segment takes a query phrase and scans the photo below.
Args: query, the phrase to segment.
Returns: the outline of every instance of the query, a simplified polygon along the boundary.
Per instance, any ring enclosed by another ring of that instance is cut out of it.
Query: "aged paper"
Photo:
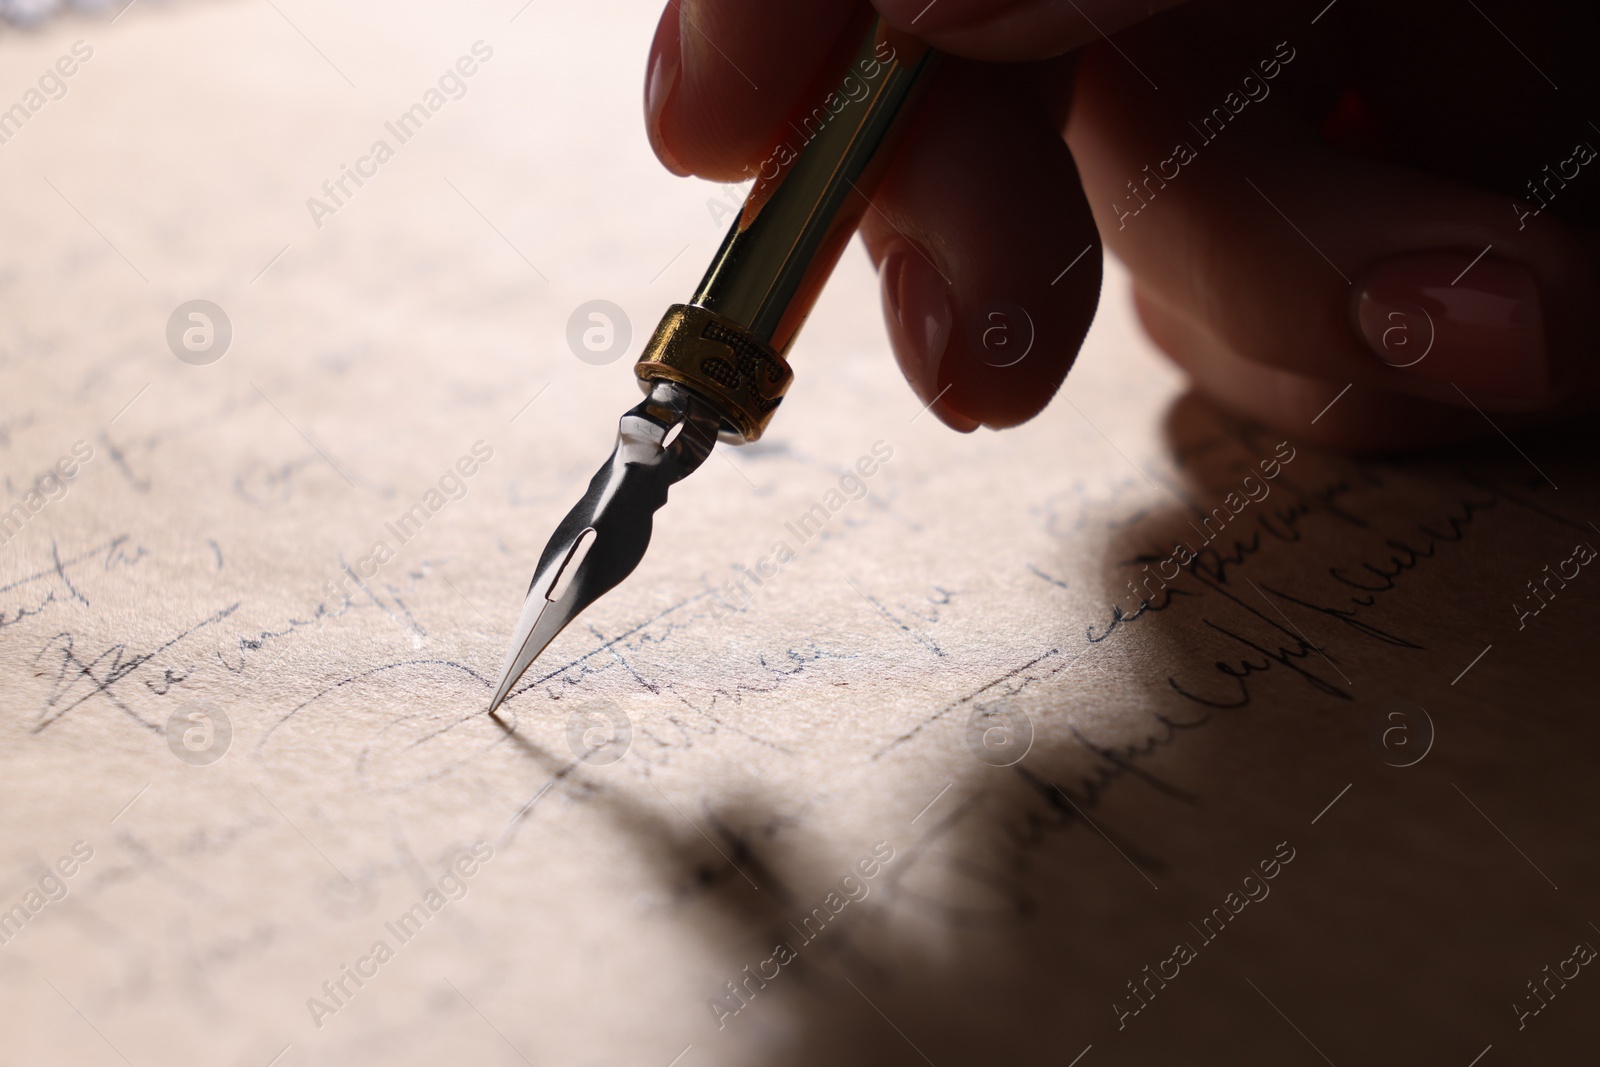
[[[1047,413],[1019,431],[961,437],[920,413],[888,355],[871,266],[852,248],[794,352],[798,380],[769,440],[719,454],[674,491],[643,566],[556,641],[496,722],[481,713],[539,549],[609,450],[617,416],[638,395],[625,358],[594,366],[567,346],[573,310],[603,298],[627,312],[633,355],[664,306],[690,292],[738,193],[661,172],[640,131],[638,84],[656,4],[313,5],[280,1],[137,6],[116,22],[67,19],[1,41],[0,104],[23,99],[49,70],[74,69],[0,148],[0,467],[9,522],[0,551],[0,993],[6,1063],[432,1064],[1433,1064],[1565,1062],[1592,1043],[1599,933],[1593,660],[1600,581],[1592,425],[1403,461],[1353,461],[1236,422],[1192,395],[1137,331],[1117,270],[1077,370]]]

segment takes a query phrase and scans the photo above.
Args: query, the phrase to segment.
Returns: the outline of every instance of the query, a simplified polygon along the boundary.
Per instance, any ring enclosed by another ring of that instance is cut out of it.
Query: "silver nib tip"
[[[642,559],[650,539],[654,513],[665,504],[669,488],[703,464],[715,442],[721,420],[713,407],[692,391],[675,383],[657,382],[645,400],[621,417],[615,451],[591,481],[584,496],[560,523],[545,548],[528,591],[488,712],[494,713],[509,696],[516,683],[555,637],[583,610],[626,578]]]

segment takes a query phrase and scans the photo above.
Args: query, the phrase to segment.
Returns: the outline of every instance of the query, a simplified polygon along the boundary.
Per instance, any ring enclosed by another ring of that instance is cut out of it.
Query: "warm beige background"
[[[1591,1045],[1600,978],[1583,973],[1519,1034],[1511,1004],[1584,938],[1598,945],[1593,654],[1600,575],[1588,569],[1520,633],[1510,603],[1581,539],[1599,544],[1591,430],[1518,440],[1559,491],[1496,437],[1477,450],[1406,463],[1356,463],[1301,447],[1268,497],[1229,528],[1260,550],[1095,644],[1141,553],[1161,555],[1278,443],[1193,401],[1134,329],[1120,273],[1065,393],[1028,428],[962,439],[925,416],[892,369],[866,257],[849,252],[795,355],[800,378],[768,443],[717,459],[675,492],[640,571],[551,647],[545,682],[509,704],[510,734],[479,713],[543,539],[609,450],[616,415],[638,394],[625,365],[584,366],[563,343],[567,314],[597,296],[629,310],[637,344],[666,304],[687,295],[721,233],[706,203],[723,191],[661,172],[644,145],[638,96],[654,3],[433,5],[240,1],[135,8],[116,23],[67,20],[0,40],[0,104],[8,104],[77,39],[95,56],[0,154],[0,460],[7,506],[80,438],[97,458],[0,553],[0,908],[9,908],[79,839],[95,856],[0,954],[0,1063],[547,1064],[1073,1063],[1356,1064],[1481,1064],[1566,1062]],[[735,619],[712,620],[708,590],[759,556],[878,439],[895,449],[866,500],[851,505]],[[480,38],[494,59],[320,231],[303,203]],[[312,628],[304,606],[480,438],[495,456],[338,618]],[[896,858],[794,963],[719,1032],[706,1002],[790,930],[880,840]],[[480,839],[495,858],[320,1030],[305,1004]],[[1121,1033],[1112,1006],[1282,841],[1296,859]],[[188,367],[164,347],[166,316],[195,296],[225,307],[236,337],[221,363]],[[1424,705],[1439,734],[1422,764],[1395,770],[1368,746],[1368,723],[1390,698]],[[565,736],[571,709],[605,697],[633,719],[633,748],[609,767],[575,762]],[[965,745],[969,718],[1001,701],[1027,715],[1036,740],[1019,767],[987,767]],[[165,723],[197,700],[232,720],[233,746],[214,766],[186,766],[166,746]],[[1212,710],[1178,693],[1240,699],[1215,662],[1262,658],[1241,641],[1292,654],[1247,682],[1247,706]],[[1409,555],[1431,551],[1360,608],[1336,577]]]

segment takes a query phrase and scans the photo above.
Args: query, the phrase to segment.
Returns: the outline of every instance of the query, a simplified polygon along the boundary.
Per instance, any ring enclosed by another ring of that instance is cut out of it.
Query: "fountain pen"
[[[785,357],[836,261],[862,219],[895,137],[940,54],[873,16],[835,90],[789,123],[796,137],[784,139],[760,167],[746,200],[689,303],[670,306],[633,368],[646,398],[621,416],[615,450],[592,479],[584,496],[559,524],[539,559],[488,710],[494,712],[545,648],[578,614],[625,579],[645,556],[655,514],[667,501],[669,488],[699,468],[718,441],[737,446],[759,439],[776,412],[794,376]]]

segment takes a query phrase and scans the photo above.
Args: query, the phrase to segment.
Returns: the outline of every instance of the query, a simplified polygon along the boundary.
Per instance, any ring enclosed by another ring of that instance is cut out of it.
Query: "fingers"
[[[915,392],[937,417],[958,430],[1014,426],[1038,413],[1054,395],[1075,358],[1098,301],[1101,271],[1099,238],[1071,156],[1053,123],[1044,86],[1058,84],[1058,64],[1005,68],[951,59],[940,69],[903,137],[861,228],[870,254],[879,266],[886,316],[896,357]]]
[[[839,69],[874,11],[862,0],[670,0],[660,20],[647,65],[645,108],[652,147],[670,171],[720,180],[744,180],[742,168],[764,157],[793,113],[834,86],[816,81]],[[1033,60],[1060,55],[1181,1],[1079,0],[934,0],[880,0],[876,5],[888,21],[953,55],[992,60]]]
[[[898,146],[861,229],[879,269],[894,352],[914,390],[936,417],[959,430],[1016,425],[1040,411],[1060,385],[1093,316],[1100,282],[1100,246],[1070,153],[1060,137],[1070,66],[1062,62],[998,67],[951,59],[936,74]],[[653,47],[647,97],[656,149],[670,166],[710,177],[736,178],[766,153],[796,106],[815,96],[814,71],[836,69],[863,30],[871,9],[838,0],[741,5],[687,0],[665,12]]]
[[[1245,374],[1231,359],[1369,393],[1393,392],[1447,406],[1512,411],[1554,410],[1582,387],[1600,331],[1593,296],[1600,283],[1579,239],[1559,224],[1520,227],[1511,199],[1325,146],[1288,104],[1280,82],[1299,56],[1292,44],[1265,44],[1237,69],[1212,76],[1187,65],[1196,49],[1179,47],[1155,24],[1124,37],[1150,63],[1191,76],[1165,77],[1157,95],[1115,50],[1097,46],[1085,51],[1069,135],[1106,242],[1129,264],[1147,297],[1176,314],[1162,320],[1163,344],[1206,385],[1268,390],[1260,396],[1234,395],[1229,402],[1272,417],[1270,376]]]

